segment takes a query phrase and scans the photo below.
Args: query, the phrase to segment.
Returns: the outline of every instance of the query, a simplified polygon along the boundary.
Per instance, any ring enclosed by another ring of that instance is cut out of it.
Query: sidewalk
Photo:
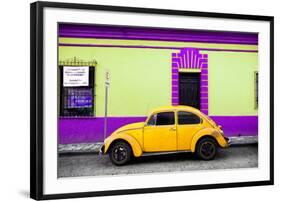
[[[60,154],[71,153],[99,153],[99,150],[103,143],[102,142],[99,142],[95,143],[90,143],[72,144],[61,144],[58,146],[58,150]],[[258,137],[256,136],[244,136],[242,137],[230,137],[231,143],[231,145],[237,145],[254,144],[258,143]]]

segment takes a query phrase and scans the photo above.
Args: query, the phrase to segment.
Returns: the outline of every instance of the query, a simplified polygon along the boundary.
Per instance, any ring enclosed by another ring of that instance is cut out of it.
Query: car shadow
[[[143,156],[136,158],[132,158],[128,165],[140,164],[147,163],[154,163],[165,162],[182,161],[191,161],[198,160],[198,159],[195,154],[189,153],[174,153],[172,154],[159,154],[155,155]]]
[[[162,154],[143,156],[136,158],[132,158],[130,162],[129,162],[124,166],[128,165],[132,165],[148,163],[171,162],[183,161],[190,162],[196,161],[197,162],[207,162],[209,161],[202,160],[197,157],[195,153],[184,152],[182,153]],[[216,156],[214,160],[221,161],[223,161],[229,158],[233,158],[233,157],[241,155],[242,154],[234,154],[227,149],[223,149],[219,148],[217,152]],[[241,145],[237,146],[231,146],[237,149],[239,149],[239,147],[245,147],[245,145]],[[254,148],[257,145],[253,145]],[[250,146],[252,145],[248,145],[246,146]]]

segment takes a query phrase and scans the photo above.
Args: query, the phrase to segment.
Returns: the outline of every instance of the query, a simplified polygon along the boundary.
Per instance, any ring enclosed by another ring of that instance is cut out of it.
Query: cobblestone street
[[[119,167],[112,164],[108,156],[109,155],[100,155],[91,153],[79,154],[66,154],[60,155],[58,162],[58,176],[61,177],[89,176],[106,175],[129,174],[154,173],[155,172],[176,172],[181,171],[204,170],[221,169],[244,168],[252,168],[258,166],[258,145],[256,144],[249,145],[233,146],[227,149],[220,149],[215,160],[209,161],[202,161],[197,159],[191,153],[184,153],[153,156],[146,156],[134,159],[126,165]]]

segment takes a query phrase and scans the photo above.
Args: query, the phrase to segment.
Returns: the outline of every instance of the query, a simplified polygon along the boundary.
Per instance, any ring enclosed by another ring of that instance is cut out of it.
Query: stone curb
[[[59,144],[58,148],[59,154],[76,153],[99,153],[99,151],[101,147],[103,144],[102,142],[98,142],[94,143],[90,143],[72,144]],[[230,137],[231,145],[238,145],[257,144],[258,142],[258,137],[256,136],[245,136],[241,137]]]
[[[103,144],[102,142],[98,142],[94,143],[89,143],[71,144],[59,144],[58,149],[59,154],[70,153],[99,153],[99,151],[101,147]]]

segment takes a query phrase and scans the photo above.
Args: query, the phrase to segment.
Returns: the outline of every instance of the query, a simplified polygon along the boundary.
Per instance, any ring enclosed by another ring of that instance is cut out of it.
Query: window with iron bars
[[[71,116],[79,117],[80,116],[94,116],[95,102],[95,87],[94,89],[95,83],[95,67],[93,66],[89,66],[89,85],[87,86],[77,86],[69,87],[63,86],[63,67],[65,67],[61,65],[59,66],[60,82],[60,108],[59,112],[60,116],[68,117]]]

